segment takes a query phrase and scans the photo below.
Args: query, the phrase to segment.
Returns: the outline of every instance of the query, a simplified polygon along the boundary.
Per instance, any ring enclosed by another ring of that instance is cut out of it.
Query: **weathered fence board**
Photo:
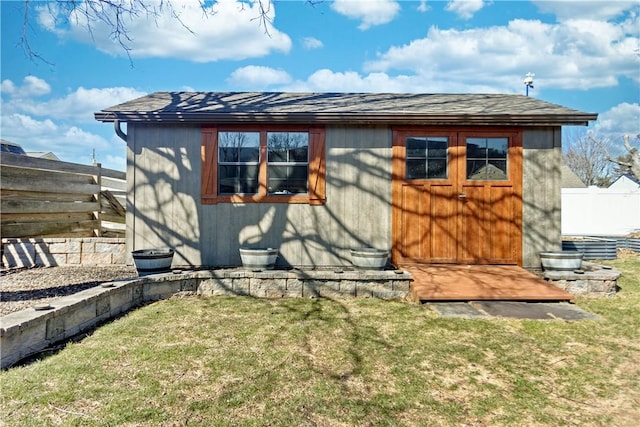
[[[1,190],[2,199],[20,200],[25,199],[32,200],[55,201],[79,201],[90,202],[95,200],[94,193],[82,194],[55,193],[41,192],[27,191],[7,190],[2,188]]]
[[[104,168],[50,160],[33,158],[27,156],[4,153],[0,159],[0,208],[2,215],[0,222],[0,233],[3,238],[48,237],[87,237],[100,235],[102,229],[113,230],[114,226],[122,228],[115,233],[123,232],[122,225],[125,221],[125,209],[123,205],[126,195],[126,173]]]
[[[50,171],[10,167],[2,166],[2,189],[25,191],[54,192],[59,192],[62,187],[65,193],[74,194],[80,194],[95,193],[101,190],[92,176],[80,175]]]
[[[69,212],[90,212],[100,210],[98,202],[88,202],[76,201],[66,202],[35,200],[30,200],[26,199],[20,200],[6,200],[3,198],[0,203],[0,208],[3,214],[8,213],[33,213],[48,212],[52,213]]]
[[[86,236],[88,230],[95,230],[99,228],[100,224],[98,220],[88,220],[86,221],[72,221],[68,222],[64,221],[34,222],[12,223],[2,223],[0,232],[3,237],[27,237],[40,236],[67,235],[67,233],[83,233],[82,235]]]

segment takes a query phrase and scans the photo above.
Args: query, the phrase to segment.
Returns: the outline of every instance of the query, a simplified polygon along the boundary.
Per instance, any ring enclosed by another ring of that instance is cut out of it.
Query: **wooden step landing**
[[[545,281],[534,274],[518,266],[479,265],[405,264],[400,267],[409,272],[413,278],[410,287],[412,298],[416,301],[469,301],[492,300],[515,301],[573,301],[574,296]]]

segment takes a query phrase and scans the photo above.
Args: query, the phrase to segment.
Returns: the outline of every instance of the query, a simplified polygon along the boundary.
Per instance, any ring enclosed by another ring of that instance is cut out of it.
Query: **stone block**
[[[101,296],[97,298],[96,305],[96,317],[100,317],[111,312],[111,304],[110,306],[111,301],[109,295],[107,294],[102,296]]]
[[[79,253],[68,253],[70,254],[66,254],[66,261],[67,265],[80,265],[81,263],[81,254]]]
[[[256,297],[275,298],[281,298],[285,296],[286,292],[286,279],[267,279],[251,278],[249,281],[249,294]]]
[[[6,369],[22,359],[46,347],[49,343],[46,337],[46,323],[44,319],[41,321],[31,322],[27,325],[16,328],[11,328],[11,331],[3,334],[1,339],[0,366],[2,369]],[[3,321],[3,327],[6,326]]]
[[[167,281],[159,280],[157,281],[153,281],[147,282],[143,284],[143,297],[145,301],[154,301],[171,297],[171,296],[180,291],[180,281]]]
[[[65,338],[72,336],[80,332],[89,326],[93,324],[96,313],[96,298],[89,298],[76,303],[75,303],[65,316]]]
[[[35,265],[35,245],[33,242],[16,240],[17,241],[11,241],[7,243],[3,243],[3,248],[2,261],[5,266],[12,267],[33,267]]]
[[[92,252],[88,253],[83,251],[81,255],[81,265],[110,265],[112,262],[112,253],[98,253]]]
[[[143,288],[144,284],[143,281],[141,281],[132,285],[132,301],[134,305],[141,304],[144,300],[143,301],[144,295]]]
[[[42,243],[48,247],[48,252],[52,254],[61,254],[76,253],[78,254],[82,252],[81,243],[78,239],[71,239],[58,242],[50,242]]]
[[[320,297],[333,298],[339,298],[343,297],[340,286],[340,281],[330,280],[313,280],[314,286],[318,296]]]
[[[402,298],[405,294],[402,292],[394,291],[392,287],[391,283],[384,281],[373,281],[371,282],[364,282],[358,285],[356,292],[358,297],[371,297],[385,299],[391,299]]]
[[[125,265],[127,264],[127,258],[128,254],[126,250],[126,246],[124,244],[120,244],[118,245],[113,245],[118,249],[111,252],[112,254],[112,264]]]
[[[308,280],[303,282],[302,291],[302,296],[305,298],[316,298],[320,296],[319,292],[316,288],[317,286],[315,282],[313,281]]]
[[[340,287],[340,293],[342,297],[355,297],[356,295],[356,288],[357,290],[356,282],[351,280],[342,280],[339,285]]]
[[[111,313],[115,315],[123,312],[127,310],[133,306],[132,288],[129,286],[122,286],[124,287],[114,288],[109,292],[110,304]]]
[[[285,297],[303,297],[303,281],[299,279],[295,278],[291,278],[286,281],[286,288]]]
[[[48,340],[53,341],[64,338],[65,328],[65,317],[61,316],[55,316],[46,320],[46,331],[45,338]]]
[[[198,286],[197,293],[198,295],[209,296],[234,295],[233,286],[233,279],[215,278],[203,280]]]
[[[94,253],[95,251],[95,241],[91,239],[84,239],[81,243],[81,253],[83,254]]]
[[[95,252],[100,253],[106,253],[117,254],[125,252],[124,245],[120,244],[116,244],[107,242],[96,241],[95,244]]]
[[[394,291],[403,292],[407,295],[410,290],[410,281],[408,280],[393,280],[392,283],[392,288]]]
[[[68,263],[68,258],[67,254],[63,253],[52,254],[40,249],[37,246],[35,257],[35,265],[49,267],[67,265]]]
[[[233,278],[232,281],[232,290],[235,295],[241,295],[245,296],[250,295],[250,286],[249,279],[245,278]]]

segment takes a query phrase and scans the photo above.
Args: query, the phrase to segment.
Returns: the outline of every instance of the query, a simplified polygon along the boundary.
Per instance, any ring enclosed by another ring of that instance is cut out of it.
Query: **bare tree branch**
[[[563,156],[564,162],[582,181],[586,185],[608,186],[611,182],[612,174],[610,159],[608,152],[609,141],[590,132],[589,134],[577,137],[570,141],[567,149]]]
[[[638,180],[640,180],[640,151],[635,147],[631,145],[629,134],[625,134],[623,138],[624,140],[624,146],[628,153],[627,156],[620,156],[615,160],[609,157],[608,161],[612,162],[620,166],[624,169],[630,173]],[[636,137],[636,141],[640,141],[640,133]]]
[[[63,22],[72,22],[84,26],[87,32],[95,42],[94,31],[96,25],[104,24],[110,31],[109,37],[125,52],[132,64],[131,52],[134,41],[130,36],[128,24],[135,18],[144,16],[157,22],[163,13],[168,11],[171,17],[179,22],[184,29],[195,35],[194,31],[181,19],[179,9],[175,7],[181,3],[174,0],[56,0],[47,3],[48,13],[53,21],[57,25]],[[35,9],[31,7],[34,0],[23,0],[24,9],[22,30],[20,43],[26,54],[31,60],[44,62],[53,66],[31,46],[30,39],[32,14]],[[258,20],[260,26],[264,27],[265,33],[270,37],[269,27],[272,23],[269,17],[271,10],[271,0],[258,0],[258,15],[252,20]],[[207,4],[207,0],[198,0],[203,13],[203,19],[212,13],[211,4]],[[305,0],[313,6],[322,0]]]

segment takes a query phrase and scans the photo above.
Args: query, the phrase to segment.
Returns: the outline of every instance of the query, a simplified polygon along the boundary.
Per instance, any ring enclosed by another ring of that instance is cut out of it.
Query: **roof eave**
[[[559,115],[550,114],[526,115],[510,115],[506,114],[488,115],[484,114],[476,115],[472,114],[466,115],[445,115],[398,113],[359,113],[355,114],[335,113],[205,113],[192,113],[184,114],[173,112],[169,113],[147,112],[123,112],[101,111],[94,114],[96,120],[104,122],[113,122],[117,120],[124,122],[142,122],[151,123],[155,122],[174,123],[214,123],[227,124],[252,122],[257,123],[277,123],[364,124],[389,124],[430,125],[506,125],[535,126],[586,125],[597,119],[597,114],[584,113]]]

